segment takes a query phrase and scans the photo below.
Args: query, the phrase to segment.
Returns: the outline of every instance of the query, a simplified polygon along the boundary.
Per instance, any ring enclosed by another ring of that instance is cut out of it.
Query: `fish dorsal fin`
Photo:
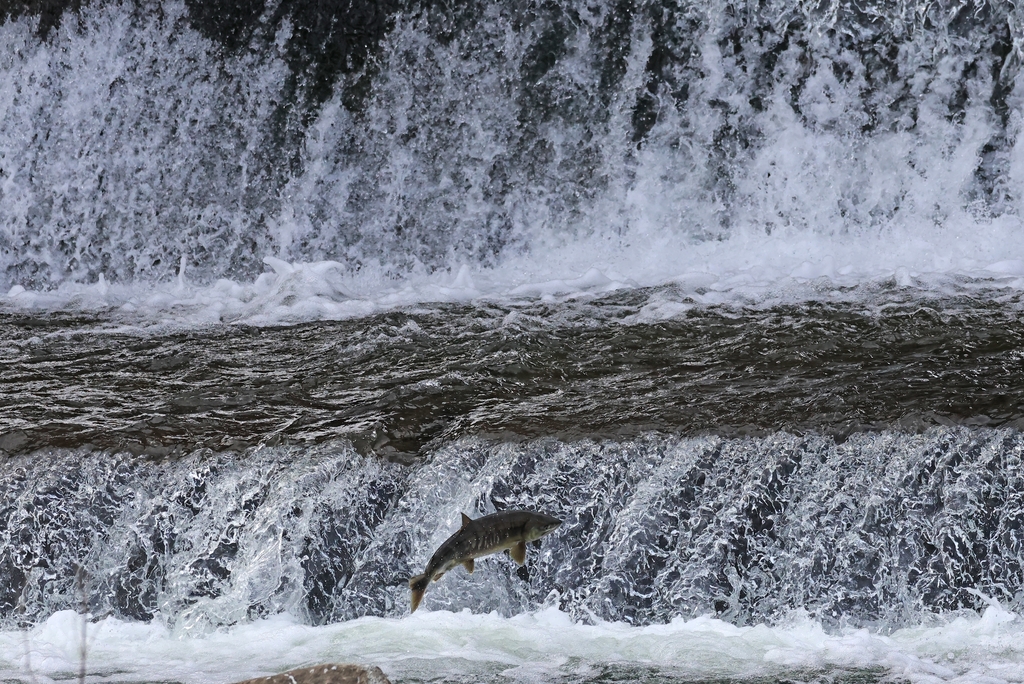
[[[465,527],[470,524],[471,521],[472,523],[472,519],[467,515],[464,512],[461,514],[462,518],[462,523],[461,527]]]

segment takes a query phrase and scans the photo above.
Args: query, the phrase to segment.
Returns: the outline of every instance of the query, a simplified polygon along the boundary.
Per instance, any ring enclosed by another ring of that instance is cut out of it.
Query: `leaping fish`
[[[424,573],[413,577],[409,581],[411,592],[411,612],[416,610],[431,579],[436,582],[448,571],[461,563],[469,573],[474,572],[474,559],[490,554],[508,550],[511,557],[521,566],[526,562],[526,543],[537,540],[561,526],[561,520],[544,514],[524,510],[503,511],[473,520],[463,512],[461,528],[444,542],[434,553],[427,564]]]

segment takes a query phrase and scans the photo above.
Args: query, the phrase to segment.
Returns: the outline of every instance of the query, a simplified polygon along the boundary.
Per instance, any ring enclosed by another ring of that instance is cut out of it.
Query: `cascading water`
[[[666,250],[706,241],[776,236],[782,242],[817,236],[866,240],[885,234],[890,245],[965,242],[965,249],[938,248],[918,261],[930,270],[947,270],[1009,235],[1018,248],[1024,159],[1019,140],[1021,13],[1011,4],[772,3],[761,6],[710,0],[701,4],[561,3],[408,8],[389,17],[390,31],[358,36],[359,50],[344,41],[352,17],[337,9],[314,21],[289,4],[269,5],[242,28],[216,25],[205,13],[180,3],[94,3],[68,15],[41,41],[31,16],[10,19],[1,27],[0,260],[7,287],[48,288],[67,283],[160,281],[174,277],[184,260],[196,282],[255,278],[266,255],[293,261],[336,260],[350,272],[373,266],[396,278],[464,263],[487,268],[525,254],[543,270],[546,251],[567,245],[602,263],[622,252],[671,268]]]
[[[0,631],[0,678],[28,680],[77,672],[79,613],[89,613],[91,681],[230,681],[330,659],[373,661],[399,681],[1002,681],[1024,682],[1020,613],[1024,610],[1024,399],[1020,315],[1024,282],[1024,10],[1010,2],[530,2],[486,3],[92,0],[0,6]],[[525,506],[559,516],[565,524],[530,551],[524,569],[500,555],[430,585],[422,610],[408,617],[408,584],[460,517]]]
[[[474,515],[521,507],[546,510],[564,519],[563,526],[519,572],[509,559],[482,560],[479,574],[454,573],[428,591],[425,607],[516,614],[552,604],[583,621],[596,619],[646,624],[713,612],[740,624],[777,621],[798,605],[827,625],[880,625],[890,630],[920,621],[923,613],[984,605],[982,593],[1017,609],[1024,558],[1024,478],[1020,471],[1024,443],[1017,432],[942,429],[918,436],[887,434],[857,436],[842,444],[823,438],[775,434],[763,439],[645,438],[625,443],[539,441],[523,446],[462,440],[437,451],[424,465],[392,466],[335,444],[309,450],[264,447],[241,458],[200,452],[164,465],[108,454],[55,453],[45,462],[17,458],[4,467],[5,620],[38,619],[64,607],[75,594],[73,566],[87,567],[91,612],[147,621],[158,613],[187,631],[292,611],[317,624],[372,615],[400,616],[408,613],[408,579],[455,527],[462,510]]]

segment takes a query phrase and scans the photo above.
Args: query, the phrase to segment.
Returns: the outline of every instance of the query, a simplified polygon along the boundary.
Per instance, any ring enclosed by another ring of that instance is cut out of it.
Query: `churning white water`
[[[707,616],[639,628],[606,621],[584,626],[553,607],[504,619],[498,615],[423,611],[402,619],[369,617],[322,627],[308,627],[286,617],[275,617],[195,637],[183,637],[158,624],[127,623],[110,617],[86,626],[88,682],[178,681],[187,684],[224,683],[317,663],[351,661],[380,666],[394,681],[557,682],[608,681],[800,681],[805,682],[866,681],[942,682],[999,684],[1024,681],[1024,632],[1020,617],[994,603],[982,613],[933,619],[934,624],[881,635],[860,629],[831,634],[798,612],[779,626],[738,627]],[[7,679],[49,681],[77,677],[84,624],[78,614],[65,610],[28,632],[0,632],[0,673]]]
[[[372,86],[356,111],[344,105],[351,83],[339,77],[334,94],[310,114],[290,100],[285,48],[295,28],[287,21],[253,39],[252,49],[227,53],[192,27],[184,4],[161,3],[159,12],[111,2],[85,8],[39,41],[27,16],[0,27],[0,286],[4,307],[122,307],[161,312],[184,302],[200,320],[282,321],[358,315],[397,303],[489,296],[534,296],[679,282],[711,303],[797,298],[883,281],[944,293],[978,281],[1019,289],[1024,271],[1024,142],[1020,142],[1019,11],[995,4],[974,19],[882,4],[862,15],[811,11],[799,3],[777,3],[756,12],[711,0],[704,5],[655,11],[568,2],[544,10],[491,6],[457,30],[429,13],[400,15],[373,61]]]

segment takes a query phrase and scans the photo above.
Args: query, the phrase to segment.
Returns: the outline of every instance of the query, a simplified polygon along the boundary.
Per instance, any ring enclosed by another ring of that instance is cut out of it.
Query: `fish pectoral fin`
[[[438,582],[442,577],[446,573],[442,572],[437,574],[433,577],[433,582]]]
[[[462,564],[469,573],[474,573],[475,564],[474,559],[466,559]]]
[[[514,545],[509,549],[509,553],[512,558],[517,564],[522,565],[525,563],[526,555],[526,544],[523,540]]]

